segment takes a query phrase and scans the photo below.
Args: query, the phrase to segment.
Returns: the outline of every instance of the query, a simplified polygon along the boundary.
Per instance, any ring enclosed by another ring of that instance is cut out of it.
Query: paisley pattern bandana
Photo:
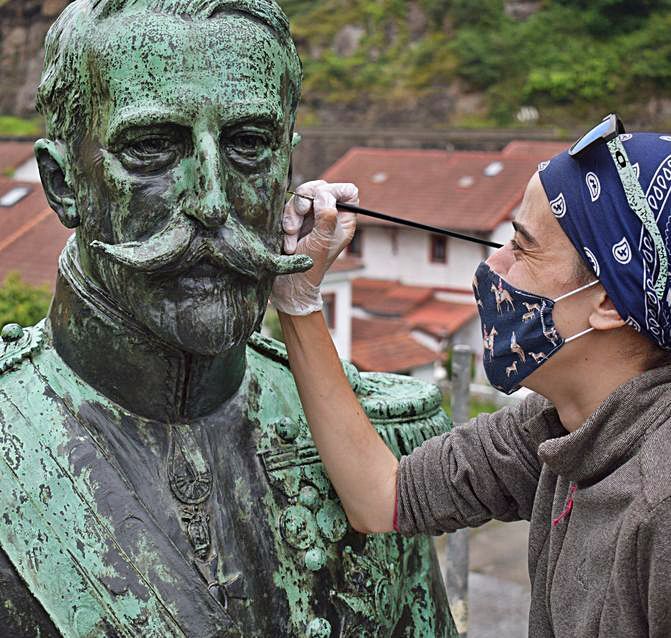
[[[649,133],[621,134],[611,142],[594,145],[577,159],[571,157],[565,152],[539,166],[539,175],[554,214],[566,235],[607,291],[618,311],[628,324],[664,349],[671,350],[671,292],[669,284],[669,254],[671,243],[671,136]]]
[[[473,289],[481,320],[484,350],[483,365],[490,383],[499,390],[509,395],[519,389],[522,381],[565,344],[591,332],[591,328],[565,339],[560,336],[555,326],[552,315],[555,303],[597,284],[597,280],[561,296],[554,300],[540,295],[520,290],[509,284],[490,268],[486,262],[481,262],[473,279]]]

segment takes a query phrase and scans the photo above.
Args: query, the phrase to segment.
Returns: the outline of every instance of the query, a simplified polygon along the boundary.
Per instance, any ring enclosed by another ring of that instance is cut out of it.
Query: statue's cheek
[[[284,207],[286,188],[286,180],[278,179],[276,175],[271,173],[249,176],[244,179],[234,180],[230,182],[227,190],[232,207],[240,220],[270,235],[281,233],[281,214]]]
[[[250,207],[247,217],[248,221],[269,233],[281,236],[281,218],[285,203],[287,190],[289,186],[289,172],[290,154],[286,148],[274,152],[273,157],[266,170],[252,176],[245,181],[245,186],[254,193],[256,206]]]
[[[161,227],[168,219],[171,211],[180,200],[178,186],[180,179],[176,169],[151,175],[134,175],[127,171],[115,155],[104,150],[102,154],[100,183],[104,186],[104,196],[108,203],[108,220],[102,220],[104,225],[111,229],[112,237],[106,239],[116,243],[143,239]]]

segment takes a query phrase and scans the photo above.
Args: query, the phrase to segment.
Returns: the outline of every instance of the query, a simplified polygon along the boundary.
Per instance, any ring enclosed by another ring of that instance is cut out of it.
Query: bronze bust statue
[[[47,319],[34,327],[5,326],[0,347],[0,625],[5,636],[244,637],[441,637],[455,635],[430,540],[389,535],[362,536],[350,529],[310,437],[281,343],[260,337],[258,330],[275,276],[309,269],[308,257],[281,255],[281,216],[289,180],[295,114],[300,94],[301,67],[284,14],[273,0],[75,0],[50,29],[38,101],[49,135],[35,145],[45,193],[63,224],[77,231],[62,253],[56,291]],[[344,363],[362,404],[391,448],[400,456],[449,426],[436,389],[409,378],[360,373]]]

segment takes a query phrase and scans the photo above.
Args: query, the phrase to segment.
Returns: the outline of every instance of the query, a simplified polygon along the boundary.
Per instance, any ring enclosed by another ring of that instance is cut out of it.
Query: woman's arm
[[[357,531],[368,533],[392,531],[396,493],[397,460],[374,429],[351,388],[343,370],[321,311],[304,316],[279,315],[291,366],[303,407],[316,444],[329,476],[341,500],[350,523]]]

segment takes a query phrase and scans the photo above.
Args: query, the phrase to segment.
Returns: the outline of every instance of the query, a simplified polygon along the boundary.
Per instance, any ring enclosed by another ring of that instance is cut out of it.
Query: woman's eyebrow
[[[514,220],[512,223],[514,230],[521,235],[527,243],[533,246],[537,246],[538,243],[531,233],[524,227],[524,225]]]

